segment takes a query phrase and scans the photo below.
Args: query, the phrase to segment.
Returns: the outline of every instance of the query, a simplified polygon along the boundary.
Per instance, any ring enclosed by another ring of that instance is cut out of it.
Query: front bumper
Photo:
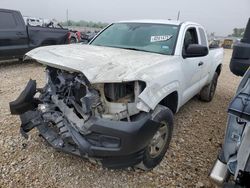
[[[58,150],[87,158],[93,159],[101,163],[104,167],[113,168],[120,168],[132,166],[138,164],[142,161],[144,150],[156,132],[160,124],[151,120],[151,114],[146,114],[142,116],[135,121],[128,122],[124,121],[114,121],[102,118],[92,117],[89,119],[88,128],[86,134],[83,134],[74,127],[72,127],[65,116],[58,117],[56,114],[50,114],[41,112],[38,108],[38,103],[35,103],[36,99],[34,99],[35,92],[34,91],[35,85],[33,81],[30,81],[23,92],[21,94],[16,101],[10,103],[10,111],[14,114],[20,114],[21,123],[21,133],[26,136],[26,133],[35,127],[39,130],[40,135],[53,147]],[[53,124],[52,126],[45,117],[49,115],[52,120],[53,118]]]

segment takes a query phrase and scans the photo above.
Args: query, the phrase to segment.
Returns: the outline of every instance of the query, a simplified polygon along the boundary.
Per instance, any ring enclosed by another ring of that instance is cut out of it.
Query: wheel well
[[[71,36],[70,39],[74,39],[76,40],[78,39],[74,36]]]
[[[178,95],[177,91],[175,91],[173,92],[164,98],[159,104],[160,104],[167,107],[174,113],[176,113],[178,105]]]
[[[222,68],[222,64],[219,64],[221,65],[217,65],[219,66],[217,67],[215,72],[219,75],[218,76],[220,75]]]

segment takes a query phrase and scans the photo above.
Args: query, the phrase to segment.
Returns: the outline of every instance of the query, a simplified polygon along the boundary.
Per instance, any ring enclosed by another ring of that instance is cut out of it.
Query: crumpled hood
[[[70,45],[62,45],[42,47],[32,50],[26,54],[26,58],[30,58],[34,59],[43,64],[62,69],[72,71],[82,72],[89,80],[92,83],[117,82],[137,80],[142,80],[147,81],[151,80],[157,71],[153,70],[157,68],[157,64],[171,60],[175,56],[170,56],[152,53],[143,52],[116,48],[104,47],[91,45],[75,44]],[[149,73],[152,72],[152,75]]]

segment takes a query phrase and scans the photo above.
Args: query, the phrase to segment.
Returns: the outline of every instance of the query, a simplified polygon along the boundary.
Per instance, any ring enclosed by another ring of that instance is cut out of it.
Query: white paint
[[[177,91],[178,93],[178,109],[186,102],[200,91],[202,87],[210,82],[218,65],[222,63],[223,53],[223,49],[215,49],[210,51],[206,57],[190,58],[185,59],[181,56],[182,52],[182,48],[185,32],[190,27],[202,27],[198,24],[187,22],[181,24],[174,55],[167,55],[114,48],[79,44],[50,46],[37,48],[27,53],[28,58],[32,58],[43,64],[70,71],[82,72],[87,77],[91,83],[97,83],[120,82],[133,81],[140,80],[146,82],[146,87],[139,97],[137,108],[143,110],[148,111],[149,109],[154,109],[159,102],[170,93]],[[133,22],[146,23],[157,23],[177,25],[181,23],[177,21],[156,21],[148,20],[143,22],[135,21]],[[198,67],[198,63],[202,60],[205,64],[205,68]]]

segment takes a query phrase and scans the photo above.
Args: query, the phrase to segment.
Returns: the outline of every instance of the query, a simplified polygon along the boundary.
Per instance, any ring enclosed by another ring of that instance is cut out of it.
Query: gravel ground
[[[151,171],[147,172],[132,169],[122,170],[108,170],[80,158],[55,151],[53,148],[48,147],[38,135],[37,131],[32,131],[28,140],[26,140],[20,136],[19,131],[20,122],[18,117],[10,115],[8,103],[16,98],[25,86],[29,78],[38,80],[38,86],[43,86],[44,78],[44,67],[32,62],[27,63],[13,62],[1,63],[0,66],[0,187],[213,187],[208,178],[209,171],[217,155],[218,149],[222,142],[226,121],[226,110],[229,103],[234,94],[240,79],[232,74],[228,67],[232,51],[226,49],[225,54],[223,71],[219,79],[217,90],[213,101],[209,103],[201,102],[195,98],[182,107],[180,111],[175,115],[175,126],[174,135],[169,150],[160,165]]]

